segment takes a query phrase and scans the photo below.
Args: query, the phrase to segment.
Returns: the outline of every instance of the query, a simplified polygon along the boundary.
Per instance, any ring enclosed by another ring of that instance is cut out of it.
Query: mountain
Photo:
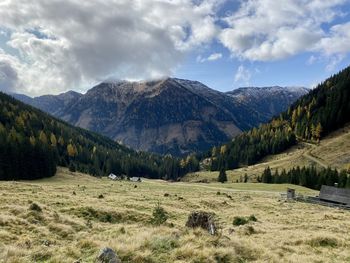
[[[33,98],[30,97],[22,94],[10,94],[10,95],[19,100],[34,107],[38,108],[42,110],[55,116],[59,116],[61,110],[66,108],[67,107],[72,103],[78,100],[83,94],[78,93],[74,91],[67,91],[69,92],[62,93],[58,95],[45,95]]]
[[[242,87],[226,93],[228,95],[234,99],[235,103],[240,103],[253,110],[255,110],[260,113],[259,119],[261,123],[265,123],[285,110],[300,97],[308,93],[310,90],[306,88],[302,87],[286,87],[275,86],[271,87]]]
[[[35,98],[30,102],[24,101],[74,125],[100,133],[135,149],[139,150],[165,154],[169,153],[176,156],[186,155],[192,152],[204,151],[215,145],[224,143],[242,132],[267,121],[273,116],[285,109],[301,95],[308,91],[303,88],[282,88],[278,87],[260,89],[256,88],[246,88],[227,93],[220,92],[209,88],[200,82],[173,78],[167,78],[159,80],[140,82],[133,82],[123,81],[102,83],[92,88],[83,95],[78,93],[62,94],[56,96],[48,95]],[[264,97],[263,103],[258,101],[259,96]],[[17,96],[18,100],[23,98]]]
[[[211,166],[211,170],[232,169],[253,164],[257,162],[267,155],[279,153],[296,144],[298,140],[317,143],[326,135],[342,127],[350,121],[350,66],[329,78],[305,95],[301,97],[287,109],[268,123],[243,133],[230,142],[220,147],[214,148],[209,156],[212,162]]]
[[[187,165],[195,169],[198,164],[190,159],[180,164],[180,160],[172,158],[168,156],[162,157],[152,154],[141,152],[137,152],[119,144],[112,140],[99,134],[76,127],[55,118],[41,111],[0,92],[0,180],[35,179],[55,175],[57,165],[69,167],[72,172],[76,170],[98,176],[107,175],[112,172],[116,174],[132,176],[141,176],[153,178],[171,178],[175,179],[188,171]],[[78,94],[70,93],[65,95],[70,99]]]

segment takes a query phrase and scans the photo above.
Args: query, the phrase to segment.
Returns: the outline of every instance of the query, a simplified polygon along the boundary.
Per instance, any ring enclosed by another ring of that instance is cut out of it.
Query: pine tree
[[[221,169],[219,173],[218,180],[218,182],[225,183],[223,182],[227,182],[227,178],[226,171],[223,169]]]
[[[270,167],[267,167],[264,171],[262,175],[262,182],[265,183],[272,183],[272,176]]]

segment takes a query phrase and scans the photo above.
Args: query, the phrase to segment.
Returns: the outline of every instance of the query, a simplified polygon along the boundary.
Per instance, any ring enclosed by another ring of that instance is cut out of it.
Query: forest
[[[169,155],[164,157],[149,153],[134,151],[107,138],[92,132],[72,126],[30,106],[24,104],[5,94],[0,92],[0,180],[34,179],[52,176],[56,173],[56,165],[67,167],[72,171],[78,171],[97,176],[104,176],[110,173],[121,174],[128,176],[142,176],[152,178],[162,178],[170,180],[175,180],[191,170],[198,170],[198,162],[194,157],[190,156],[183,160],[177,159]]]
[[[211,158],[211,170],[215,171],[223,169],[232,169],[247,165],[253,165],[267,155],[279,153],[296,144],[298,140],[310,141],[314,143],[318,143],[320,139],[329,133],[343,126],[350,121],[350,67],[347,68],[332,76],[295,102],[289,109],[272,119],[269,123],[260,125],[259,127],[243,133],[226,144],[219,147],[214,147],[211,152],[201,156],[203,158]]]
[[[288,171],[288,172],[284,169],[280,172],[276,169],[273,174],[269,166],[266,168],[258,179],[259,182],[271,184],[292,184],[304,186],[316,190],[320,190],[322,185],[334,186],[336,184],[341,188],[350,188],[350,177],[344,169],[340,173],[335,169],[325,168],[318,170],[313,166],[300,168],[299,166]]]

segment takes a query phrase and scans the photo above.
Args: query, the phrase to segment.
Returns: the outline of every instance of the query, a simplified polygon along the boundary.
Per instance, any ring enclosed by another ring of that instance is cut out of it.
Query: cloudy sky
[[[242,86],[294,85],[311,87],[330,75],[349,65],[350,59],[350,0],[167,0],[96,0],[92,1],[70,0],[0,0],[0,91],[27,93],[33,96],[50,93],[55,94],[72,89],[79,91],[85,91],[95,84],[107,79],[121,79],[136,80],[157,78],[169,76],[198,80],[215,89],[226,91]]]

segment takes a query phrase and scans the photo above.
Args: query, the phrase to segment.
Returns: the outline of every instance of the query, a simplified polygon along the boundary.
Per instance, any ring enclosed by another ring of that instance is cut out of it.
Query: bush
[[[76,168],[75,164],[71,162],[69,166],[69,171],[72,172],[76,172]]]
[[[233,221],[233,225],[237,226],[242,225],[244,225],[248,223],[249,221],[244,217],[234,217]]]
[[[161,208],[159,201],[157,205],[154,209],[153,212],[153,216],[152,221],[151,219],[152,224],[156,225],[160,225],[165,223],[166,222],[168,218],[168,214],[162,206]]]
[[[42,212],[42,208],[37,204],[36,203],[32,203],[29,208],[29,210],[40,212]]]
[[[256,215],[252,215],[247,218],[245,217],[240,217],[238,216],[234,217],[233,224],[233,225],[237,226],[242,225],[244,225],[251,221],[253,222],[257,222],[258,221],[256,217],[254,216]]]
[[[249,216],[248,220],[250,221],[257,222],[258,221],[256,217],[254,216],[256,215],[252,215],[250,216]]]

